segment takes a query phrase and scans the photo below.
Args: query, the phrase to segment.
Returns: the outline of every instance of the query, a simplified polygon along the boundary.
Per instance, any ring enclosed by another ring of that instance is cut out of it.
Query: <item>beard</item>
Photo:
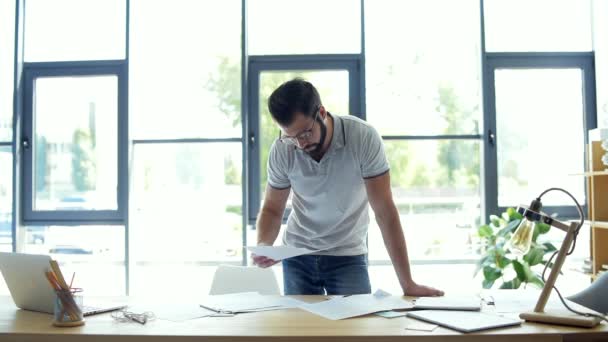
[[[327,127],[323,121],[323,120],[318,118],[319,125],[320,129],[320,139],[318,143],[312,144],[306,147],[304,151],[314,158],[318,158],[322,156],[321,151],[323,147],[326,138],[327,132]]]

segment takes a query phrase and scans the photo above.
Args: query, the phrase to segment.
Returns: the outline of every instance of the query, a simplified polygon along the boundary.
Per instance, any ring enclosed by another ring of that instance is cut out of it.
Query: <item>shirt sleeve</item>
[[[382,139],[376,130],[376,129],[371,126],[367,126],[367,130],[363,135],[361,141],[361,172],[363,178],[372,178],[383,174],[389,171],[389,164],[386,156]]]
[[[276,146],[277,144],[276,140],[271,147],[267,164],[267,176],[268,184],[272,187],[278,189],[285,189],[291,186],[288,176],[288,165],[287,154],[281,152],[280,148]]]

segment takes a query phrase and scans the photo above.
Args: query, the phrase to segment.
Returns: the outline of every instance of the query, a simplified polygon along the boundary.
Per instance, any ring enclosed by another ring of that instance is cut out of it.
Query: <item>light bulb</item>
[[[509,250],[516,255],[521,256],[525,255],[529,252],[536,223],[527,219],[528,218],[523,218],[520,224],[515,232],[509,242]]]

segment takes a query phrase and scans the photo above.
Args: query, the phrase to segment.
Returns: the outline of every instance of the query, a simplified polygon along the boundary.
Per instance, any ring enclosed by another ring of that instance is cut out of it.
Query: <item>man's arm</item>
[[[286,204],[290,192],[290,188],[282,189],[276,189],[267,184],[264,202],[256,223],[257,235],[257,245],[273,245],[279,233]],[[264,268],[271,266],[279,262],[262,256],[256,256],[255,253],[252,257],[255,264]]]
[[[429,287],[416,284],[412,278],[406,244],[397,209],[394,203],[391,192],[390,183],[390,172],[384,174],[373,178],[365,179],[365,184],[369,202],[375,214],[377,222],[380,228],[384,242],[405,295],[412,296],[437,296],[444,295],[442,291]]]

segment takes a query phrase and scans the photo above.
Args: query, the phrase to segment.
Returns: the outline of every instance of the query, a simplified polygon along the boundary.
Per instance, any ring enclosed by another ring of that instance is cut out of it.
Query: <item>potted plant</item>
[[[488,290],[497,284],[502,289],[517,289],[522,285],[533,284],[541,288],[544,284],[541,275],[532,269],[539,265],[543,267],[547,262],[544,256],[555,251],[556,247],[549,242],[541,243],[537,242],[538,237],[549,232],[550,226],[540,222],[536,224],[529,252],[522,257],[517,257],[508,250],[508,242],[523,218],[514,208],[509,208],[499,216],[491,215],[489,224],[480,226],[477,231],[481,241],[481,257],[477,264],[475,275],[482,270],[483,276],[482,287]]]

